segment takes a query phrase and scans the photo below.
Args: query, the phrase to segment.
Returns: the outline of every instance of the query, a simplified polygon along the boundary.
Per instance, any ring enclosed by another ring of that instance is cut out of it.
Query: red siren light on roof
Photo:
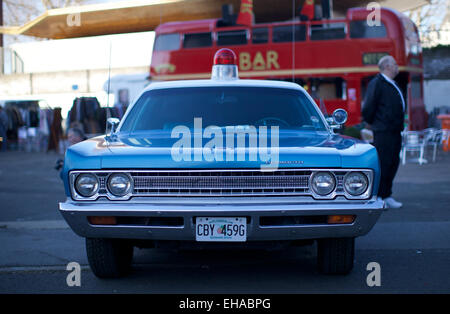
[[[237,59],[236,55],[233,51],[233,50],[227,48],[223,48],[219,50],[218,50],[214,56],[214,65],[237,65]]]
[[[237,58],[235,53],[231,49],[225,48],[221,48],[223,49],[218,50],[214,56],[214,59],[211,79],[216,80],[234,80],[238,79],[238,73]]]

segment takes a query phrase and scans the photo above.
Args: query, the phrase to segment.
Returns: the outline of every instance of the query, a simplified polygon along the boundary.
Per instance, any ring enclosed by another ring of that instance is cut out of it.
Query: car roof
[[[267,80],[236,79],[232,80],[211,80],[188,80],[176,81],[154,82],[149,85],[144,91],[159,89],[181,88],[202,87],[215,87],[224,86],[247,87],[279,88],[292,89],[301,91],[305,91],[301,86],[295,83],[281,81]]]

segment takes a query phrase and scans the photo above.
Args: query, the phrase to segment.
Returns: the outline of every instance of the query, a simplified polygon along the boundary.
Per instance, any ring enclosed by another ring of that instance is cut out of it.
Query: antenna
[[[111,80],[111,72],[112,54],[112,42],[110,41],[109,53],[109,57],[108,74],[108,79],[107,98],[107,119],[110,118],[110,98]]]

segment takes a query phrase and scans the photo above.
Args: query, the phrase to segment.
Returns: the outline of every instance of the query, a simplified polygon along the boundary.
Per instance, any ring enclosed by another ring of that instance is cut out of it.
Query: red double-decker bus
[[[399,65],[400,72],[396,80],[408,100],[409,129],[414,130],[426,128],[427,122],[423,92],[423,68],[421,48],[417,28],[411,20],[400,12],[385,8],[381,8],[379,24],[369,19],[371,11],[364,8],[353,8],[348,10],[345,18],[313,21],[295,21],[257,24],[251,26],[223,25],[222,19],[215,19],[184,22],[174,22],[162,24],[157,28],[150,71],[152,80],[204,79],[209,77],[214,53],[219,49],[225,47],[233,49],[239,57],[239,77],[247,78],[293,81],[306,88],[321,108],[329,113],[338,108],[345,108],[350,116],[347,125],[351,126],[361,122],[361,105],[368,82],[378,71],[377,63],[381,57],[387,54],[392,55]]]

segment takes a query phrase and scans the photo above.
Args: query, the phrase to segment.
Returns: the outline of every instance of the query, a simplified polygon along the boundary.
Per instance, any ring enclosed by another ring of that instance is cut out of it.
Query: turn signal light
[[[91,225],[116,225],[117,223],[116,217],[110,216],[90,216],[89,215],[88,220]]]
[[[355,215],[330,215],[329,217],[328,215],[327,223],[330,224],[348,224],[353,223],[356,217]]]

